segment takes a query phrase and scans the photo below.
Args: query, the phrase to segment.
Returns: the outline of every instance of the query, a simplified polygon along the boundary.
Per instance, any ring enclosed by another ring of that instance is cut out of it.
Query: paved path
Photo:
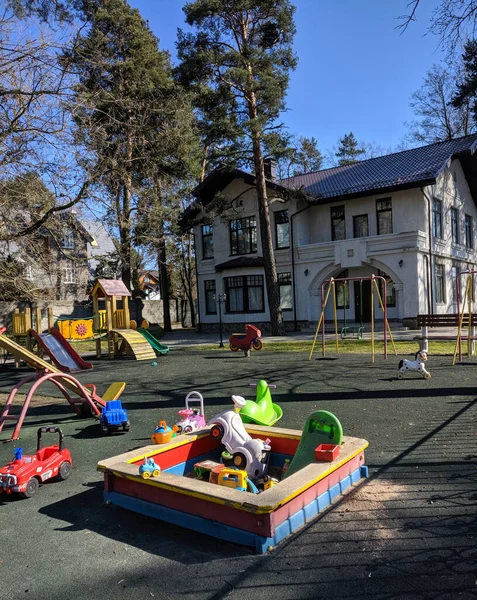
[[[194,329],[176,329],[171,332],[166,334],[161,341],[167,345],[180,347],[193,346],[201,344],[215,344],[219,345],[220,339],[220,333],[199,333]],[[264,335],[262,338],[264,342],[287,342],[291,340],[296,341],[308,341],[312,342],[315,333],[310,331],[308,332],[291,332],[284,336],[274,336]],[[421,330],[413,330],[401,327],[392,329],[393,338],[397,341],[406,340],[411,341],[417,336],[421,336]],[[457,328],[449,327],[430,329],[430,337],[435,336],[441,336],[455,338],[457,334]],[[375,340],[383,340],[383,334],[382,329],[375,332]],[[223,333],[223,340],[224,345],[228,344],[229,334]],[[368,328],[364,333],[364,339],[371,339],[371,334]],[[327,340],[334,340],[334,334],[327,333]]]

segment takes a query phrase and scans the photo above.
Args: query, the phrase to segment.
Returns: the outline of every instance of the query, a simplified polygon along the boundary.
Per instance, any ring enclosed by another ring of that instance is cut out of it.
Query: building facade
[[[283,316],[289,330],[314,326],[321,315],[323,286],[331,278],[355,278],[348,285],[336,285],[337,319],[365,323],[371,320],[371,274],[385,279],[388,319],[398,321],[415,318],[418,314],[456,312],[455,279],[461,271],[475,268],[477,259],[475,244],[477,181],[477,134],[301,176],[277,182],[270,171],[268,190],[273,242]],[[219,314],[226,330],[233,330],[245,323],[258,324],[266,330],[269,319],[260,234],[258,208],[253,175],[237,169],[213,171],[193,192],[197,200],[184,214],[183,224],[194,224],[196,249],[200,322],[204,329],[217,327]],[[333,319],[333,302],[328,302],[324,318]],[[382,309],[375,299],[375,319],[382,319]]]

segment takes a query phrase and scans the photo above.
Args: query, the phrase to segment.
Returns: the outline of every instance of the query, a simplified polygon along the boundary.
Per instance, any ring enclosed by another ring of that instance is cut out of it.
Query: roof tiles
[[[297,189],[302,188],[311,195],[316,196],[316,202],[324,199],[362,193],[370,191],[416,184],[434,179],[448,160],[455,155],[467,151],[474,152],[477,140],[477,134],[434,144],[357,162],[350,165],[336,167],[279,181],[281,185]],[[313,198],[309,202],[314,203]]]

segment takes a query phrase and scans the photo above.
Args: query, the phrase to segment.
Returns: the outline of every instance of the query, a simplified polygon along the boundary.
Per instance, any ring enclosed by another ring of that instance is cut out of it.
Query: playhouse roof
[[[94,285],[92,290],[91,295],[106,296],[114,296],[118,297],[131,296],[130,291],[126,287],[122,280],[97,279]],[[98,290],[103,293],[98,294]]]

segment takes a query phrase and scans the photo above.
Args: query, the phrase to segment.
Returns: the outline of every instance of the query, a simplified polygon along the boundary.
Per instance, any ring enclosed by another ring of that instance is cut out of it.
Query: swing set
[[[343,283],[344,295],[344,325],[341,331],[341,338],[344,338],[351,327],[346,325],[347,287],[350,281],[358,281],[360,285],[360,325],[356,328],[357,338],[362,339],[364,329],[363,322],[363,308],[362,285],[363,281],[371,281],[371,295],[370,299],[371,309],[371,347],[372,363],[375,363],[375,327],[374,318],[375,292],[383,315],[383,320],[385,325],[383,329],[384,357],[387,360],[387,341],[388,335],[393,347],[394,353],[397,356],[397,352],[387,318],[386,291],[386,281],[384,277],[372,275],[368,277],[341,278],[336,279],[332,278],[323,282],[321,288],[322,308],[308,360],[311,360],[319,332],[321,327],[322,343],[322,356],[326,357],[326,346],[325,323],[324,315],[330,295],[332,293],[333,305],[333,311],[335,342],[336,352],[339,353],[339,344],[336,289],[336,284]],[[379,289],[378,281],[382,283],[384,302]],[[326,295],[325,288],[327,286]]]
[[[455,285],[456,289],[457,314],[458,318],[458,329],[452,365],[455,366],[457,354],[459,355],[459,361],[462,361],[462,340],[463,342],[462,332],[465,326],[469,329],[466,337],[467,345],[467,357],[474,355],[475,327],[477,323],[477,316],[473,313],[472,308],[474,292],[474,275],[477,271],[473,270],[466,270],[457,274]],[[461,292],[460,277],[467,274],[465,290],[462,299],[462,311],[461,309],[460,290]],[[467,313],[465,308],[467,303]]]

